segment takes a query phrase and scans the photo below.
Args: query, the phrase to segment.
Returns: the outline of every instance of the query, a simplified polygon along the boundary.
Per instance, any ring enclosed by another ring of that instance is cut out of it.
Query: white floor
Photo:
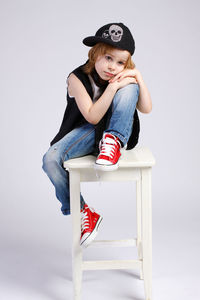
[[[71,223],[70,218],[58,218],[53,222],[58,222],[55,230],[48,231],[48,221],[43,223],[40,230],[29,232],[29,226],[17,233],[13,232],[8,235],[1,236],[0,256],[1,260],[0,273],[0,300],[67,300],[72,299],[71,256],[70,247],[71,235],[70,237]],[[153,299],[156,300],[200,300],[200,277],[199,273],[200,267],[199,257],[200,249],[199,236],[197,231],[198,225],[195,221],[188,224],[180,219],[178,223],[182,226],[174,226],[173,222],[175,218],[168,222],[168,227],[164,226],[166,220],[159,221],[155,216],[153,223]],[[143,281],[139,279],[137,271],[124,270],[116,271],[88,271],[84,273],[82,289],[82,299],[93,299],[97,300],[104,299],[121,299],[144,300],[144,290]],[[120,248],[116,251],[110,250],[99,250],[92,248],[84,251],[84,259],[117,258],[115,257],[128,258],[137,254],[135,250]],[[123,232],[127,231],[124,224],[119,227],[122,231],[118,230],[116,221],[119,216],[113,219],[114,229],[112,226],[106,227],[108,220],[108,215],[104,220],[104,226],[102,225],[98,238],[107,237],[115,232],[121,238]]]

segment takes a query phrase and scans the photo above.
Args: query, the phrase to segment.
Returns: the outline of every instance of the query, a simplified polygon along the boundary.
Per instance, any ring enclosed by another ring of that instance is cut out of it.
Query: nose
[[[110,69],[108,70],[114,70],[115,68],[114,62],[109,62],[108,68]]]

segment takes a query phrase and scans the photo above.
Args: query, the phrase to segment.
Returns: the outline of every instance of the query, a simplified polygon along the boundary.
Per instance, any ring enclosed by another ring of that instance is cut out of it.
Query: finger
[[[119,80],[121,81],[128,78],[128,79],[132,78],[132,77],[126,74],[124,74],[120,76]]]
[[[136,78],[131,76],[132,77],[129,77],[131,81],[136,82],[137,82]]]
[[[129,79],[127,81],[129,85],[131,83],[136,84],[138,82],[134,79],[136,78],[131,77],[133,78],[130,77],[126,79]]]
[[[118,79],[125,76],[125,71],[123,71],[119,72],[116,76],[115,74],[114,79]]]
[[[121,75],[118,79],[119,82],[126,78],[127,78],[127,76],[123,74],[124,75]]]
[[[132,80],[132,84],[133,83],[137,84],[137,81],[134,77]]]
[[[118,79],[120,76],[120,74],[118,74],[116,75],[109,80],[109,82],[113,82],[117,80],[118,80]]]
[[[122,80],[128,80],[126,81],[131,82],[135,79],[134,78],[126,75],[122,75],[124,76],[120,78],[120,82]]]

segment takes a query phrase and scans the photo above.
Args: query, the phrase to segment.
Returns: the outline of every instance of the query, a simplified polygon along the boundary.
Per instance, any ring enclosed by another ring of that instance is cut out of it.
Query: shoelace
[[[117,142],[111,138],[107,138],[109,137],[105,138],[101,140],[100,139],[99,146],[99,150],[102,151],[101,154],[106,155],[110,157],[110,152],[114,150],[115,146],[113,146],[117,144]],[[98,178],[99,185],[101,185],[102,181],[101,182],[101,177],[98,171],[98,170],[95,169],[95,173],[97,180]],[[102,144],[105,144],[106,142],[106,148],[107,148],[105,151],[105,146]],[[109,144],[107,144],[107,142],[111,143],[111,145]]]
[[[115,145],[117,145],[117,142],[111,138],[110,138],[106,137],[108,138],[103,139],[103,141],[101,145],[101,154],[102,154],[109,157],[113,158],[115,150]]]
[[[89,224],[89,219],[88,212],[86,211],[82,211],[81,214],[81,233],[86,229],[90,227]],[[94,211],[94,209],[93,208],[89,208],[89,206],[87,210],[90,209],[93,213]]]

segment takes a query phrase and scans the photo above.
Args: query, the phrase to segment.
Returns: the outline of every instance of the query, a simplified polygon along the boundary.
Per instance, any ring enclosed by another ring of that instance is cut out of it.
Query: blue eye
[[[119,64],[121,65],[125,64],[124,63],[120,61]]]

